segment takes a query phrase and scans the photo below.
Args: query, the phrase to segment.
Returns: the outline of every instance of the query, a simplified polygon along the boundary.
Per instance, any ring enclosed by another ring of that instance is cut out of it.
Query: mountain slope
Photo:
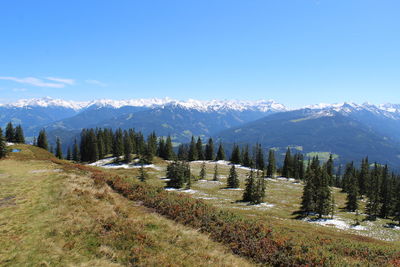
[[[303,153],[314,152],[328,152],[340,155],[340,161],[357,160],[368,155],[372,161],[376,161],[396,166],[400,164],[400,145],[394,140],[383,136],[371,128],[356,120],[337,111],[324,112],[320,110],[306,109],[274,114],[253,122],[231,129],[223,131],[217,136],[227,143],[237,143],[241,144],[258,142],[266,148],[276,147],[283,151],[289,146],[302,148]]]

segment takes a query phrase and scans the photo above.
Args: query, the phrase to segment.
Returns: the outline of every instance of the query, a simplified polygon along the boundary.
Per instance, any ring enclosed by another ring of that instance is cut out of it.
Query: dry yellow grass
[[[9,159],[0,161],[0,200],[4,200],[0,206],[0,239],[2,243],[0,250],[0,266],[125,266],[129,265],[146,266],[251,266],[251,263],[230,253],[225,247],[210,240],[207,236],[187,227],[175,223],[143,207],[138,203],[134,203],[113,192],[108,186],[94,184],[93,180],[81,172],[63,170],[57,165],[45,160],[32,160],[32,158],[44,159],[50,155],[28,146],[18,146],[23,150],[21,154],[14,154]]]

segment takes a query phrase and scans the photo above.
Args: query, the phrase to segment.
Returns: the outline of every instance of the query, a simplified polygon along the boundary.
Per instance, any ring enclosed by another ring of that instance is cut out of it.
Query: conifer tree
[[[165,148],[165,159],[167,160],[171,160],[175,158],[174,152],[173,150],[172,141],[170,136],[168,136],[166,141]]]
[[[400,225],[400,183],[399,181],[397,187],[396,191],[397,193],[396,198],[396,202],[394,214],[394,220],[397,220],[399,225]]]
[[[230,169],[230,171],[229,175],[227,179],[227,188],[239,188],[239,182],[238,175],[235,168],[235,165],[232,165]]]
[[[189,164],[181,161],[177,161],[170,163],[167,167],[167,173],[166,177],[170,180],[167,182],[167,186],[170,187],[177,188],[181,188],[189,181],[190,177],[190,168]]]
[[[205,159],[208,160],[214,160],[215,155],[214,154],[214,148],[213,139],[211,138],[209,138],[207,145],[206,143],[205,154]]]
[[[94,162],[98,160],[99,159],[98,150],[97,138],[94,130],[92,129],[90,129],[88,135],[88,144],[87,142],[88,148],[88,161],[90,162]]]
[[[62,151],[61,142],[60,138],[57,137],[56,142],[56,154],[55,154],[57,158],[61,159],[63,158]]]
[[[218,164],[215,164],[214,170],[213,181],[218,181],[219,179]]]
[[[301,204],[301,211],[307,216],[312,212],[315,210],[314,193],[316,189],[313,183],[313,179],[314,175],[313,170],[309,167],[307,170],[305,181],[305,185],[303,189],[302,201]]]
[[[198,156],[198,160],[204,160],[205,158],[205,154],[203,150],[203,146],[202,141],[200,137],[198,137],[196,145],[196,148]]]
[[[230,159],[231,163],[235,164],[239,164],[241,163],[240,156],[240,150],[238,145],[234,144],[233,147],[231,157]]]
[[[147,141],[147,145],[148,153],[151,153],[152,156],[156,155],[157,151],[157,137],[155,132],[154,131],[148,136]]]
[[[72,154],[70,146],[69,145],[67,151],[67,155],[66,159],[70,161],[72,158]]]
[[[322,174],[320,178],[320,181],[318,185],[317,192],[316,211],[320,218],[324,215],[325,215],[329,214],[330,210],[331,200],[331,191],[329,187],[329,176],[326,170],[321,170]],[[315,178],[318,179],[318,177]]]
[[[393,206],[392,191],[392,182],[389,176],[388,166],[386,164],[385,166],[382,175],[382,179],[380,199],[381,204],[380,215],[382,218],[386,218],[391,214]]]
[[[264,170],[265,164],[264,160],[264,156],[262,148],[260,144],[256,144],[256,151],[255,160],[256,168],[259,170]]]
[[[292,174],[292,169],[291,171],[292,165],[292,160],[290,148],[288,147],[286,152],[284,161],[282,169],[282,175],[283,177],[287,177],[289,178]]]
[[[190,161],[194,161],[198,159],[198,155],[197,148],[195,141],[194,136],[192,136],[190,145],[188,155],[188,160]]]
[[[79,149],[76,138],[75,137],[74,143],[72,155],[72,160],[76,162],[78,162],[80,159],[80,154]]]
[[[3,131],[0,127],[0,159],[5,157],[7,153],[7,150],[4,136],[3,135]]]
[[[159,138],[157,154],[158,154],[158,156],[164,159],[166,158],[166,150],[165,141],[163,137]]]
[[[276,169],[275,157],[274,150],[272,149],[269,150],[268,162],[267,169],[267,174],[266,172],[267,177],[273,177],[275,173]]]
[[[123,133],[121,129],[117,129],[115,133],[114,132],[113,145],[113,156],[117,158],[117,161],[119,157],[123,155],[124,151],[123,140]]]
[[[178,151],[178,159],[181,160],[188,160],[189,148],[187,144],[181,144],[180,146],[179,144]]]
[[[141,168],[140,169],[138,178],[141,182],[145,182],[148,178],[148,176],[144,168],[144,166],[145,165],[141,164]]]
[[[381,189],[380,180],[380,172],[377,163],[375,163],[374,166],[373,170],[372,170],[370,179],[371,183],[370,190],[368,193],[368,201],[366,207],[366,213],[367,213],[370,220],[375,220],[380,210],[380,187]]]
[[[256,189],[256,185],[255,181],[254,172],[252,168],[246,179],[245,189],[243,194],[242,201],[247,202],[252,202],[254,198],[254,196]]]
[[[370,179],[370,175],[368,158],[367,156],[365,159],[362,159],[360,173],[359,172],[358,182],[359,186],[360,194],[363,195],[367,194],[368,191],[370,191],[371,182]]]
[[[251,203],[254,204],[259,204],[263,202],[264,202],[266,187],[265,181],[264,177],[260,176],[258,171],[257,170],[256,183],[255,192],[254,192]]]
[[[124,159],[126,163],[130,163],[132,160],[132,145],[131,140],[127,131],[125,131],[124,134]]]
[[[249,152],[249,148],[247,144],[243,149],[242,152],[242,162],[243,166],[248,167],[252,167],[252,162],[250,158]]]
[[[10,122],[9,122],[6,127],[6,131],[5,135],[7,143],[8,142],[14,142],[15,140],[15,131],[12,123]]]
[[[14,140],[15,143],[20,143],[24,144],[25,143],[25,139],[22,127],[20,126],[22,125],[18,125],[15,129],[15,133]]]
[[[224,149],[222,143],[220,143],[219,146],[216,158],[217,161],[221,160],[225,160],[225,154]]]
[[[206,178],[206,167],[205,162],[203,162],[201,168],[199,175],[200,179],[203,180]]]
[[[347,194],[347,198],[346,209],[353,212],[357,210],[358,208],[358,194],[359,190],[358,186],[358,182],[354,174],[350,173],[348,177],[349,185],[348,184]]]
[[[48,146],[47,136],[45,131],[44,129],[40,131],[37,139],[37,146],[46,150],[48,150],[49,147]]]
[[[102,129],[96,129],[96,136],[97,140],[98,150],[99,159],[103,159],[107,153],[106,154],[105,136],[105,135]]]
[[[329,177],[329,184],[331,187],[334,183],[334,175],[333,177],[334,170],[334,166],[333,155],[331,154],[330,153],[328,161],[326,163],[326,170]]]

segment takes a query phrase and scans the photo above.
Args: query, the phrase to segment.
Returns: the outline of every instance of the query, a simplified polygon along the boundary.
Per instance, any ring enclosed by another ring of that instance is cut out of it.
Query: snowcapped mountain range
[[[211,111],[235,110],[239,111],[250,110],[255,110],[265,112],[272,110],[277,111],[284,111],[288,109],[283,105],[271,100],[244,101],[240,100],[215,100],[203,101],[191,99],[185,101],[181,101],[169,98],[132,99],[128,100],[116,100],[104,99],[89,101],[84,101],[80,102],[76,101],[69,101],[44,97],[46,98],[22,99],[14,103],[4,104],[0,104],[0,106],[10,108],[49,107],[62,107],[72,109],[78,111],[90,108],[99,108],[106,107],[110,108],[133,107],[139,107],[156,108],[170,106],[179,107],[189,109],[193,109],[204,112]]]

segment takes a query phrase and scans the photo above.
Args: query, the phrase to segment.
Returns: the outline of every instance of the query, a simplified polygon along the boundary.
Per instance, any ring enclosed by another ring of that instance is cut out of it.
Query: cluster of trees
[[[263,202],[265,197],[266,185],[265,178],[262,174],[261,176],[259,171],[255,172],[252,168],[246,179],[246,183],[245,188],[243,195],[243,201],[245,202],[249,202],[252,204],[259,204]]]
[[[168,178],[167,187],[178,188],[183,188],[185,185],[187,189],[190,189],[192,180],[190,166],[187,162],[181,161],[174,161],[167,166],[167,169],[166,178]]]
[[[352,162],[347,164],[341,180],[341,187],[343,191],[347,193],[347,209],[350,211],[355,211],[359,209],[359,200],[366,197],[367,203],[365,212],[372,221],[378,217],[385,218],[391,218],[396,219],[400,222],[400,177],[389,170],[387,165],[382,166],[375,163],[371,166],[367,157],[361,161],[360,168],[356,168]]]
[[[158,138],[154,132],[149,135],[146,140],[142,132],[137,132],[133,129],[126,130],[118,129],[114,131],[111,129],[98,129],[84,129],[81,133],[81,140],[79,148],[80,152],[80,161],[85,162],[93,162],[103,158],[107,155],[112,155],[117,158],[123,157],[123,160],[128,163],[132,161],[132,154],[138,155],[141,163],[148,164],[152,163],[154,156],[158,156],[168,160],[176,159],[173,149],[171,137],[163,138]],[[73,149],[71,149],[73,159],[75,154],[77,147],[75,144]]]
[[[25,139],[22,127],[19,125],[14,128],[13,124],[10,122],[9,122],[6,127],[5,138],[7,142],[20,143],[25,143]]]
[[[303,191],[302,201],[301,206],[301,211],[307,215],[311,213],[316,213],[320,218],[324,215],[332,214],[333,217],[334,209],[334,199],[329,185],[330,175],[328,167],[328,163],[326,163],[321,166],[318,157],[314,157],[308,164],[305,175],[305,185]]]

